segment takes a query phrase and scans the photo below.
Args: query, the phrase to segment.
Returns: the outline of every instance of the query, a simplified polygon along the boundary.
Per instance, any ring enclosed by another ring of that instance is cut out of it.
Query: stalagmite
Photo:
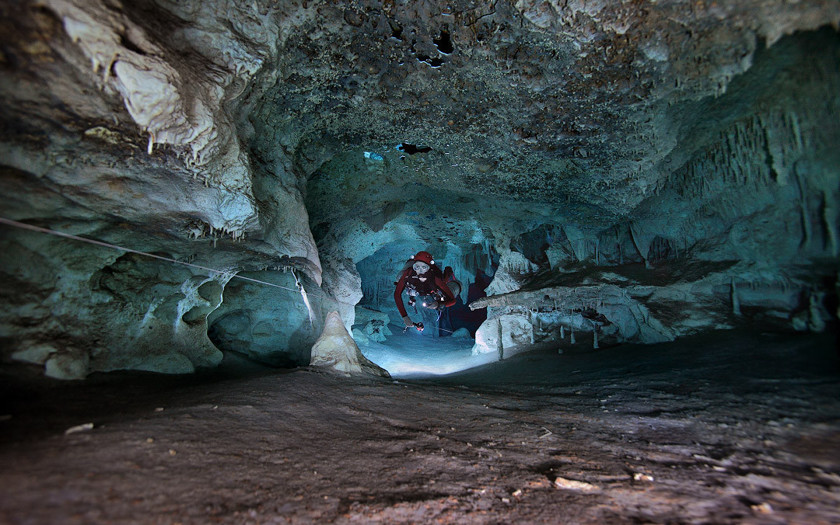
[[[361,352],[353,339],[348,333],[338,312],[332,311],[327,316],[322,333],[311,349],[310,365],[351,374],[367,373],[384,377],[390,377],[388,372],[368,360]]]

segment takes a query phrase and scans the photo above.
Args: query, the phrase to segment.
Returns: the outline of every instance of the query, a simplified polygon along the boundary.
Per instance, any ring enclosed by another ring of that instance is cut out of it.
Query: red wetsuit
[[[409,266],[401,275],[397,283],[394,295],[395,302],[402,317],[406,317],[407,313],[402,298],[402,294],[407,284],[411,284],[417,291],[419,295],[431,295],[439,293],[444,296],[443,306],[448,307],[453,306],[457,300],[452,292],[445,282],[442,274],[439,269],[433,267],[427,272],[421,276],[415,273],[413,268]],[[424,276],[428,276],[426,281],[419,280]]]

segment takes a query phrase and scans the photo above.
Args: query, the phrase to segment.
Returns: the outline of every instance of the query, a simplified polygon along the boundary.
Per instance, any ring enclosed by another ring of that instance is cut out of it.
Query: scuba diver
[[[418,297],[426,297],[422,305],[427,308],[438,310],[454,305],[461,290],[461,283],[455,279],[453,269],[447,265],[443,273],[435,263],[431,254],[425,251],[420,251],[408,260],[395,283],[396,287],[394,297],[398,309],[407,328],[413,327],[422,332],[424,328],[423,322],[413,323],[407,313],[402,298],[402,292],[407,289],[409,297],[408,305],[413,307]]]

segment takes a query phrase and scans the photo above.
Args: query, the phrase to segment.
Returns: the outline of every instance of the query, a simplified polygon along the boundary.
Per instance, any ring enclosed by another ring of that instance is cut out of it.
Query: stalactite
[[[800,152],[803,149],[804,145],[798,115],[794,112],[789,113],[789,117],[793,131],[797,147]]]
[[[310,329],[314,327],[313,320],[314,322],[314,312],[309,300],[308,295],[302,283],[298,277],[292,269],[292,274],[296,282],[296,285],[301,293],[302,299],[307,310],[310,324]]]
[[[824,331],[826,327],[826,324],[823,318],[822,313],[823,310],[822,303],[824,297],[824,293],[819,293],[812,291],[809,298],[809,322],[808,326],[811,331],[819,333]]]
[[[801,152],[810,148],[810,134],[803,134],[803,123],[811,122],[819,117],[799,114],[806,109],[800,108],[795,112],[765,112],[760,115],[740,120],[719,134],[718,140],[709,148],[695,157],[669,179],[666,186],[677,190],[679,194],[687,198],[702,198],[720,194],[735,185],[750,186],[760,189],[773,180],[783,185],[792,176],[793,160],[801,156]],[[728,215],[736,216],[738,210],[727,210]],[[813,128],[805,126],[806,131]],[[740,205],[742,201],[734,201]]]
[[[644,262],[646,268],[650,269],[651,267],[650,263],[647,258],[647,253],[642,251],[642,248],[637,240],[633,226],[632,222],[629,227],[630,236],[633,243]]]
[[[823,217],[828,238],[831,248],[831,253],[834,257],[838,256],[838,242],[837,221],[838,215],[837,204],[835,200],[831,198],[829,193],[826,189],[823,193]]]
[[[498,348],[499,360],[504,360],[504,353],[503,332],[501,319],[497,319],[498,335]]]
[[[560,336],[561,340],[565,339],[565,331],[564,326],[561,325],[560,330]]]
[[[741,315],[740,302],[734,277],[731,277],[730,287],[732,308],[733,308],[733,314],[739,316]]]
[[[593,349],[599,349],[598,333],[597,326],[596,328],[593,332]]]
[[[574,329],[572,328],[571,327],[570,338],[570,342],[571,344],[575,344],[576,342]]]
[[[810,246],[812,233],[811,231],[810,214],[808,203],[807,186],[804,181],[800,162],[797,163],[794,170],[800,197],[799,202],[801,215],[803,238],[800,245],[806,249]]]

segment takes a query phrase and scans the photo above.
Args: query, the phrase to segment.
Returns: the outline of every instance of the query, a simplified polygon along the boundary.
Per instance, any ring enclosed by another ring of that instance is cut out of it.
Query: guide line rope
[[[56,236],[125,252],[144,256],[221,275],[227,276],[233,273],[232,277],[251,282],[302,294],[304,302],[310,314],[310,325],[312,322],[312,308],[309,302],[308,294],[296,274],[292,272],[299,288],[292,288],[248,277],[242,276],[230,271],[225,271],[185,262],[170,258],[101,241],[36,226],[0,217],[0,224],[27,230]],[[437,328],[443,331],[454,333],[453,331],[442,328]],[[438,322],[440,317],[439,311]]]
[[[439,327],[440,324],[440,321],[443,311],[442,309],[438,309],[438,313],[436,323]],[[445,331],[450,333],[454,333],[454,331],[438,327],[439,330]]]
[[[454,335],[455,331],[439,327],[438,326],[437,330],[448,332]],[[416,328],[413,326],[406,326],[403,331],[404,334],[408,329],[412,328]]]
[[[43,233],[96,245],[148,257],[201,270],[217,274],[226,276],[232,273],[234,278],[282,289],[300,293],[300,289],[292,288],[252,278],[239,275],[235,272],[219,270],[178,260],[109,243],[36,226],[0,217],[0,223],[17,228]],[[299,284],[302,290],[303,285]],[[295,276],[296,281],[299,282]]]

